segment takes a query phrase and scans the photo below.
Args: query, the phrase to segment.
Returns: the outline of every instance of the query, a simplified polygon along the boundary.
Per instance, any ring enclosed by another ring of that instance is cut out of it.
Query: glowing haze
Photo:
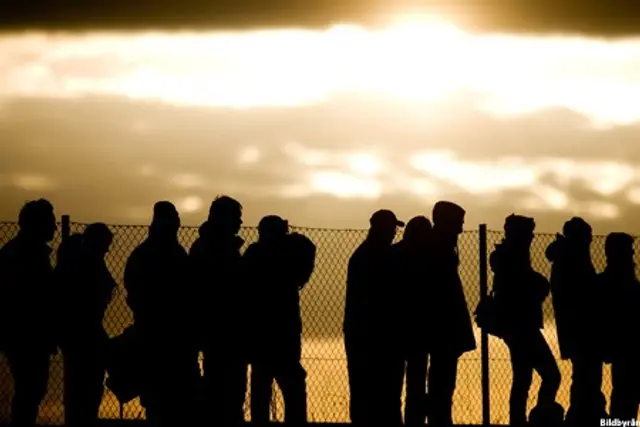
[[[556,123],[553,138],[560,138],[565,127],[590,137],[609,130],[634,126],[640,119],[640,39],[611,40],[551,35],[514,36],[509,34],[473,35],[443,20],[408,14],[389,27],[375,30],[351,25],[336,25],[322,31],[294,29],[237,32],[59,33],[14,33],[0,37],[0,102],[0,124],[15,111],[14,100],[34,98],[59,102],[96,96],[160,103],[179,109],[199,107],[247,111],[307,108],[334,102],[337,97],[371,96],[389,100],[423,128],[434,127],[441,104],[464,94],[466,111],[477,111],[499,124],[551,110],[569,111],[587,119],[583,125]],[[543,140],[530,137],[519,158],[512,152],[486,159],[467,159],[468,152],[478,153],[471,141],[466,147],[408,148],[401,141],[381,140],[383,150],[368,141],[340,150],[315,147],[307,141],[282,138],[277,147],[294,165],[280,164],[280,168],[305,168],[295,180],[261,192],[291,199],[322,193],[343,199],[375,199],[390,192],[407,192],[416,197],[433,198],[446,196],[441,184],[453,185],[472,196],[493,195],[515,189],[531,192],[516,203],[524,210],[568,211],[612,220],[620,216],[620,206],[606,198],[618,194],[633,207],[640,202],[640,158],[609,158],[602,143],[603,155],[586,161],[550,153],[529,159],[526,152]],[[207,206],[207,177],[183,168],[167,177],[175,187],[186,191],[177,200],[186,213],[200,212]],[[29,166],[0,177],[0,184],[27,192],[53,190],[60,179]],[[227,146],[242,174],[264,163],[266,145],[246,140],[239,146]],[[565,188],[579,182],[600,198],[575,203]],[[153,135],[155,124],[141,120],[129,124],[130,136]],[[14,134],[0,150],[11,160],[10,145],[28,139],[24,130]],[[144,164],[131,165],[152,177],[154,159],[146,159]],[[474,126],[459,120],[450,132],[475,132]],[[148,210],[129,206],[127,218],[143,218]],[[223,180],[235,183],[238,191],[252,192],[227,175]],[[402,166],[390,159],[389,151],[403,157]],[[554,176],[555,184],[542,181],[548,174]],[[319,121],[313,125],[326,128],[333,123]]]
[[[357,26],[337,25],[323,31],[300,30],[258,31],[240,33],[48,34],[22,34],[0,38],[2,95],[68,97],[96,94],[122,95],[137,99],[155,99],[181,105],[241,107],[299,105],[321,101],[334,93],[359,91],[386,94],[414,101],[436,101],[463,89],[487,95],[486,109],[497,114],[516,114],[553,106],[563,106],[587,115],[598,125],[631,123],[640,117],[640,41],[632,40],[611,42],[558,36],[520,37],[505,35],[476,36],[468,34],[449,23],[432,19],[406,18],[386,29],[367,30]]]

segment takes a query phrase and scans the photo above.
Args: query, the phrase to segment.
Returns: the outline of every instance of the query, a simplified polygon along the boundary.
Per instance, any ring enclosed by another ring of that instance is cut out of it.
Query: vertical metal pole
[[[490,393],[489,370],[489,361],[488,334],[483,329],[481,332],[481,366],[482,388],[482,420],[483,426],[490,426]],[[479,224],[479,263],[480,285],[480,298],[484,298],[488,293],[488,274],[487,239],[487,229],[486,224]]]
[[[61,233],[62,241],[65,241],[70,235],[70,216],[68,215],[62,215],[61,220]]]

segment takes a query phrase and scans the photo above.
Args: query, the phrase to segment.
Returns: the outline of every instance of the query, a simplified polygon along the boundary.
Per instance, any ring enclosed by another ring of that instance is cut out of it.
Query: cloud
[[[392,114],[396,125],[413,125],[418,120],[427,128],[432,120],[414,112],[422,110],[442,123],[442,113],[436,111],[441,101],[457,97],[494,116],[525,120],[530,113],[548,111],[550,124],[530,131],[536,139],[550,127],[557,133],[556,122],[562,120],[569,131],[629,124],[640,120],[640,39],[616,40],[560,36],[521,36],[498,34],[478,36],[441,21],[427,20],[374,30],[353,26],[338,25],[322,30],[281,29],[277,31],[221,32],[165,32],[61,34],[37,33],[13,34],[0,37],[0,97],[26,96],[76,99],[91,96],[122,96],[142,101],[161,101],[177,106],[195,106],[237,108],[300,106],[321,103],[340,95],[350,100],[355,92],[391,102],[403,109]],[[148,122],[138,120],[127,124],[141,135],[152,131]],[[390,109],[380,108],[381,112],[388,115]],[[404,114],[409,107],[414,114]]]
[[[460,99],[441,104],[439,121],[433,117],[428,127],[416,119],[403,117],[403,126],[396,126],[398,105],[408,112],[407,106],[374,98],[353,98],[338,97],[320,105],[285,109],[261,108],[246,110],[174,107],[158,103],[144,103],[118,98],[89,98],[72,101],[27,99],[6,100],[0,161],[5,179],[1,218],[13,219],[22,202],[38,193],[53,199],[59,210],[85,221],[101,220],[120,223],[141,222],[141,208],[161,199],[175,200],[182,207],[184,223],[199,224],[209,200],[221,193],[231,193],[244,201],[247,224],[255,224],[265,213],[282,213],[295,224],[328,227],[366,227],[370,212],[385,204],[406,217],[428,212],[436,198],[451,198],[467,205],[469,227],[482,221],[500,229],[503,217],[514,210],[537,216],[540,230],[555,231],[570,214],[586,215],[601,233],[614,228],[640,232],[637,218],[640,181],[640,147],[632,143],[640,133],[638,124],[603,130],[564,125],[564,120],[549,121],[549,117],[567,116],[575,123],[586,120],[575,113],[558,111],[542,112],[515,119],[498,118],[479,112]],[[129,124],[147,122],[148,131],[140,135]],[[43,177],[56,186],[43,186]]]

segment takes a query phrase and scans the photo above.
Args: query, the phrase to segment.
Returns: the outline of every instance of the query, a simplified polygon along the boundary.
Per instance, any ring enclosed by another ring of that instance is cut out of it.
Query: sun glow
[[[74,97],[89,95],[122,95],[135,99],[158,100],[178,105],[220,106],[233,108],[295,106],[320,102],[336,94],[356,92],[388,96],[419,103],[418,110],[457,93],[469,93],[480,96],[477,107],[494,114],[507,116],[552,107],[564,107],[586,115],[598,126],[629,123],[640,119],[640,40],[611,41],[559,36],[474,35],[441,19],[419,14],[401,15],[387,28],[367,29],[353,25],[337,25],[324,30],[291,29],[235,32],[199,32],[153,33],[21,34],[0,37],[0,97],[27,96]]]

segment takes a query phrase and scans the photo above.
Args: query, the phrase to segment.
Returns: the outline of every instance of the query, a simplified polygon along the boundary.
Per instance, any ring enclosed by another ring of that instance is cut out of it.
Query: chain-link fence
[[[342,326],[346,285],[347,260],[366,236],[366,230],[342,230],[293,228],[314,241],[318,247],[316,268],[310,282],[302,292],[301,301],[304,330],[303,349],[303,363],[308,372],[307,386],[309,420],[316,422],[348,422],[349,393],[345,354],[342,337]],[[130,252],[147,237],[147,226],[110,226],[115,237],[106,261],[119,286],[105,316],[104,325],[111,337],[118,335],[132,322],[132,314],[126,303],[123,278],[125,264]],[[483,413],[482,361],[480,348],[481,332],[476,328],[477,350],[464,355],[460,361],[454,403],[454,422],[461,424],[481,424]],[[508,404],[511,381],[511,369],[508,350],[500,340],[489,338],[489,381],[491,424],[508,424]],[[469,308],[472,313],[480,298],[480,233],[472,231],[463,233],[459,240],[460,272]],[[64,415],[62,401],[62,361],[59,353],[53,360],[48,392],[40,410],[40,422],[57,424],[62,423]],[[113,394],[106,390],[100,409],[101,418],[143,418],[144,412],[137,399],[121,407]],[[0,423],[9,419],[12,379],[4,359],[0,355]],[[532,250],[533,266],[548,277],[550,266],[544,255],[545,248],[553,239],[554,235],[537,235]],[[545,304],[545,336],[559,360],[559,355],[552,307],[549,299]],[[568,404],[571,369],[566,362],[558,360],[563,377],[558,400],[566,408]],[[595,237],[593,245],[593,259],[599,271],[604,267],[604,237]],[[17,223],[0,223],[0,245],[6,244],[17,232]],[[179,235],[181,243],[188,249],[198,236],[198,228],[182,227]],[[283,418],[283,401],[278,391],[274,394],[273,417],[279,421]],[[502,239],[502,232],[488,232],[486,244],[488,253]],[[257,229],[245,227],[240,234],[246,240],[245,247],[257,239]],[[534,405],[540,380],[536,376],[530,395],[529,408]],[[610,394],[610,373],[607,367],[605,371],[604,389],[606,396]],[[80,232],[85,228],[83,224],[71,223],[71,233]],[[59,236],[53,243],[55,263],[55,250],[60,240]],[[245,412],[249,419],[248,403]]]

